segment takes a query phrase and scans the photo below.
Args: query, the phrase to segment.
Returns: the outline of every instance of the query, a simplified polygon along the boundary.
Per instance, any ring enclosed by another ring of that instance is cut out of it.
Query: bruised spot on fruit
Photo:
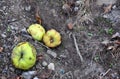
[[[33,58],[29,57],[29,61],[30,60]]]

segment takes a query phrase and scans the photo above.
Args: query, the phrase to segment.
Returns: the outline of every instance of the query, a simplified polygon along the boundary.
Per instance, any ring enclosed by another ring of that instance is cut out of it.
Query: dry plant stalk
[[[111,70],[112,69],[108,69],[104,74],[101,75],[103,76],[100,76],[100,79],[103,79]]]
[[[72,35],[74,42],[76,49],[77,52],[81,60],[82,63],[84,61],[80,51],[78,47],[78,46],[75,35],[73,33]]]

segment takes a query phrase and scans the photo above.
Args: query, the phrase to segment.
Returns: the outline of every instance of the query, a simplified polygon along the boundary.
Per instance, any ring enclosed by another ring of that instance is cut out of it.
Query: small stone
[[[50,63],[48,66],[48,69],[53,70],[55,70],[55,66],[54,63]]]
[[[31,10],[31,6],[29,5],[30,6],[26,6],[25,9],[26,11],[30,11]]]
[[[65,73],[65,70],[61,69],[60,68],[60,73],[63,74]]]
[[[79,0],[74,3],[77,5],[81,5],[79,4],[84,3],[80,0]]]
[[[74,10],[76,12],[80,9],[77,7],[75,7]]]
[[[33,79],[40,79],[38,77],[34,77]]]
[[[4,38],[8,37],[4,34],[2,34],[0,35]]]
[[[113,4],[112,9],[116,9],[117,8],[115,4],[114,6]]]
[[[30,79],[35,75],[38,73],[35,71],[29,71],[27,72],[23,72],[21,76],[22,77],[25,79]]]
[[[14,72],[15,69],[12,67],[8,68],[10,69],[10,71]]]
[[[60,58],[67,58],[67,56],[65,55],[60,55]]]
[[[57,56],[58,55],[54,52],[50,50],[47,50],[47,53],[53,57],[56,58]]]
[[[42,67],[43,65],[44,67],[48,65],[49,64],[45,61],[43,61],[42,63]]]

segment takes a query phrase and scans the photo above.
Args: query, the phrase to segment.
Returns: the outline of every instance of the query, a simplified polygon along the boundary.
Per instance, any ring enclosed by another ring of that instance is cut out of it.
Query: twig
[[[46,48],[50,50],[51,50],[51,49],[42,43],[37,41],[36,40],[37,43]]]
[[[105,73],[101,74],[100,79],[104,79],[102,78],[105,77],[111,70],[112,69],[108,69]]]
[[[76,49],[77,52],[81,60],[82,63],[84,61],[79,49],[78,46],[76,39],[74,34],[72,34],[72,35],[74,42]]]

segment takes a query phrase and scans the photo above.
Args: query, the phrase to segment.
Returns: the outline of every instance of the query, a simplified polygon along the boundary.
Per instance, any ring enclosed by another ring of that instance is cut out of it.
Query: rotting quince
[[[36,60],[36,50],[33,45],[28,42],[22,42],[20,43],[16,46],[14,47],[12,53],[11,58],[14,66],[19,69],[27,70],[33,66],[35,64]]]
[[[51,47],[52,47],[52,48],[57,46],[61,44],[61,37],[60,33],[55,30],[56,29],[51,29],[50,31],[49,29],[43,37],[43,42],[44,42],[46,46]]]
[[[39,24],[32,24],[32,26],[31,24],[27,30],[30,35],[36,40],[41,41],[43,37],[43,36],[45,33],[45,29]]]

